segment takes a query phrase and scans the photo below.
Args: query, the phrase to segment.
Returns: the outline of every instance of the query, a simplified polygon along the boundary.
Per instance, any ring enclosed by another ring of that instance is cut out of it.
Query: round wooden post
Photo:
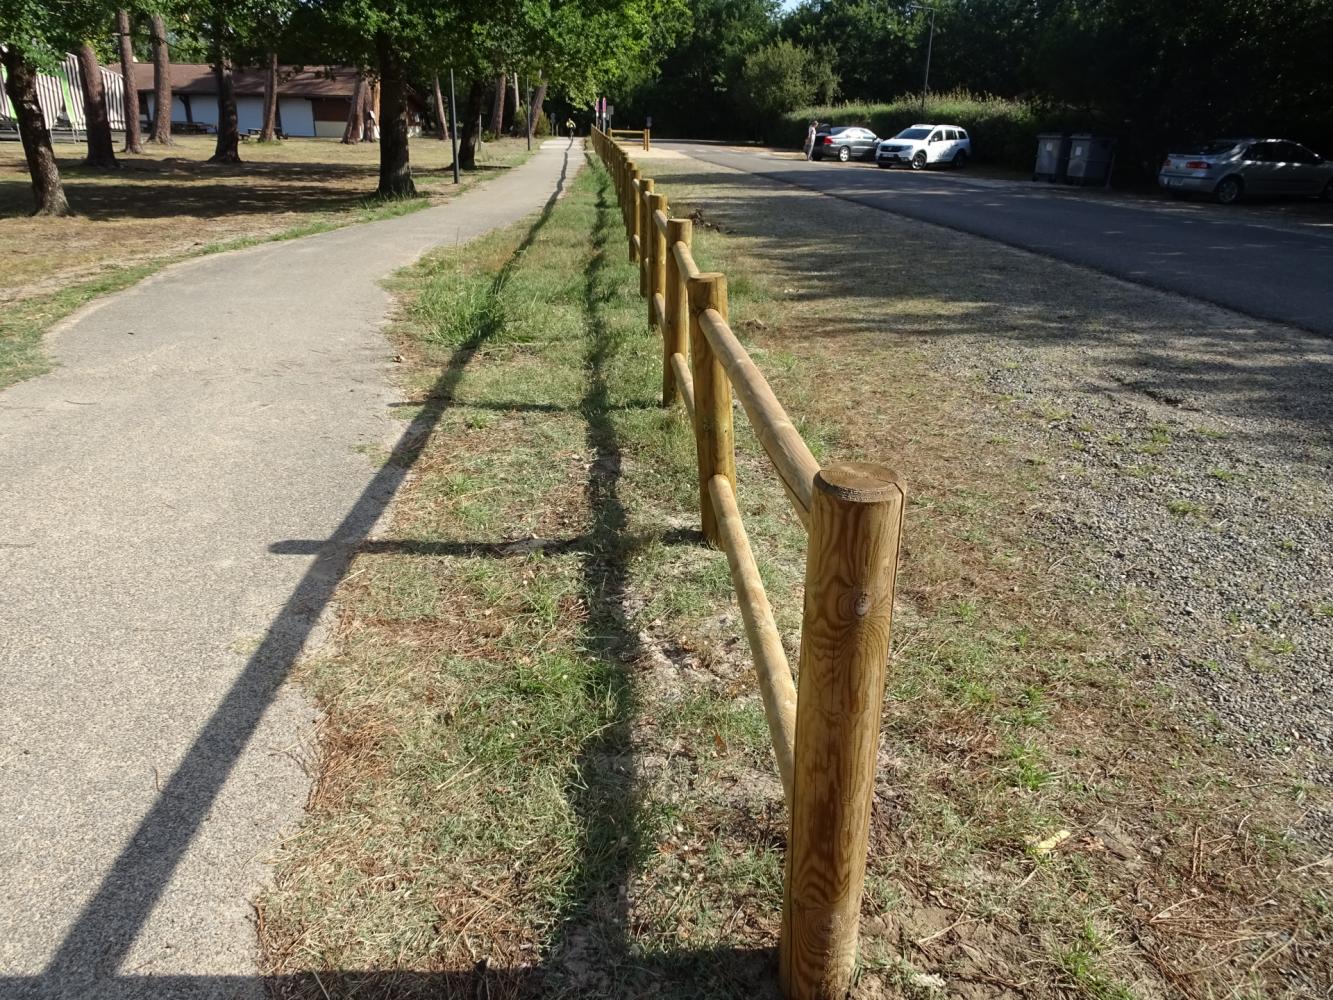
[[[638,260],[639,266],[639,294],[643,297],[648,296],[648,253],[650,233],[652,225],[649,210],[649,199],[654,191],[655,181],[651,178],[641,178],[637,207]]]
[[[647,196],[647,211],[645,255],[647,280],[648,322],[650,330],[657,327],[657,296],[663,292],[665,268],[666,236],[657,224],[656,213],[660,211],[665,215],[668,209],[668,196],[654,192]]]
[[[662,331],[663,349],[663,378],[662,405],[667,408],[681,399],[671,359],[673,354],[678,353],[689,359],[689,328],[688,299],[684,276],[681,272],[674,248],[679,241],[690,247],[692,240],[692,221],[688,219],[670,219],[668,225],[665,247],[665,280],[664,300],[665,324]]]
[[[842,1000],[848,991],[854,969],[887,662],[904,499],[903,485],[897,474],[881,465],[842,462],[822,469],[816,477],[809,535],[797,705],[794,787],[788,847],[779,973],[787,1000]]]
[[[695,397],[695,430],[702,531],[708,541],[719,548],[722,543],[717,514],[709,490],[709,480],[716,474],[728,479],[734,492],[736,484],[731,387],[725,370],[716,358],[700,325],[701,315],[709,309],[716,310],[725,322],[727,315],[727,287],[725,275],[718,273],[702,273],[688,280],[690,358]]]

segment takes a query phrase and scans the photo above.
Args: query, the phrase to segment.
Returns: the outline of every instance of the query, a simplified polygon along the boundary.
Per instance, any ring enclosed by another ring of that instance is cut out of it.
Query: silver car
[[[1168,153],[1159,171],[1159,187],[1171,194],[1181,196],[1193,193],[1209,194],[1222,204],[1233,204],[1248,196],[1317,196],[1333,201],[1333,163],[1294,142],[1274,139],[1232,138],[1201,143],[1190,152]]]

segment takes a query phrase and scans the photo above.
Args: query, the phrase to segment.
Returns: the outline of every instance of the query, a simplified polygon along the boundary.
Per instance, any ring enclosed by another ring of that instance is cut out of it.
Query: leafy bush
[[[741,73],[740,94],[742,104],[765,139],[777,134],[783,114],[814,100],[836,96],[837,82],[826,54],[816,53],[783,39],[754,51],[746,59]]]
[[[923,122],[957,124],[967,129],[973,145],[973,157],[978,162],[998,164],[1018,169],[1030,169],[1034,159],[1037,133],[1049,130],[1064,131],[1092,130],[1097,123],[1062,109],[1041,109],[1024,101],[974,95],[964,90],[930,95],[923,113],[919,97],[905,95],[890,103],[856,103],[802,107],[782,116],[781,128],[772,139],[782,145],[801,147],[810,119],[837,125],[859,125],[870,128],[882,137],[892,136],[913,124]]]

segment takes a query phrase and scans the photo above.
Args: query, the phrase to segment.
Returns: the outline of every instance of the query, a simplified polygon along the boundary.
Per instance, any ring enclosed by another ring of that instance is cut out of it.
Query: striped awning
[[[48,128],[69,128],[79,133],[86,129],[86,118],[82,87],[82,78],[77,57],[69,53],[53,74],[37,74],[36,81],[38,102]],[[113,130],[124,130],[126,126],[124,110],[124,86],[122,77],[116,72],[101,66],[101,72],[110,123]],[[4,72],[0,67],[0,117],[15,119],[15,111],[3,88]]]

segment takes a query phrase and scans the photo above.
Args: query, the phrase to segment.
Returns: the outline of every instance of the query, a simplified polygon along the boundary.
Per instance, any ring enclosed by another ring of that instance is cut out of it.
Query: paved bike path
[[[296,656],[319,640],[319,620],[344,569],[343,545],[312,554],[274,554],[269,547],[286,539],[364,538],[403,478],[399,468],[374,469],[363,452],[403,431],[390,415],[390,348],[379,329],[390,303],[378,281],[432,247],[469,240],[540,210],[581,163],[582,150],[565,140],[547,142],[529,162],[443,206],[392,219],[190,262],[143,282],[79,315],[50,339],[58,369],[0,393],[0,997],[259,997],[251,897],[264,876],[264,860],[299,819],[307,790],[314,708],[285,678]]]

